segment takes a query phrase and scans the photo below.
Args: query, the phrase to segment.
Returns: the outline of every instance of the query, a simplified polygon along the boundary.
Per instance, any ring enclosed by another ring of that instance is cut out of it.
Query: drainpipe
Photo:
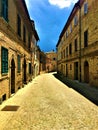
[[[32,58],[32,47],[30,51],[31,51],[31,75],[30,80],[32,80],[33,76],[32,71],[33,73],[32,68],[32,63],[33,65]]]
[[[78,6],[79,6],[79,80],[81,83],[81,7],[80,2]]]

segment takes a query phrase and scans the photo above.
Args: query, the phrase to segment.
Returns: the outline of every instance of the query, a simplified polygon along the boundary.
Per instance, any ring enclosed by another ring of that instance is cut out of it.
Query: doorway
[[[14,59],[12,59],[11,64],[11,94],[14,93],[15,93],[15,64]]]
[[[66,77],[68,77],[68,65],[66,63]]]
[[[89,65],[87,61],[85,61],[84,64],[84,82],[89,83]]]
[[[78,80],[78,62],[75,62],[74,65],[74,79],[77,80]]]
[[[25,85],[27,81],[26,74],[26,59],[24,59],[24,63],[23,68],[24,71],[23,76],[23,82]]]

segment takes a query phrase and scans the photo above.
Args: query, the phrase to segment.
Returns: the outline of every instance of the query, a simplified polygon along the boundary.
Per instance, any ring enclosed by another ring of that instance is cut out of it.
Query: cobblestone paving
[[[6,101],[1,105],[0,106],[0,110],[5,106],[8,105],[15,105],[20,106],[18,110],[16,111],[0,111],[0,126],[0,130],[98,130],[98,107],[92,103],[84,97],[72,89],[68,87],[55,78],[52,74],[42,74],[34,79],[33,81],[20,90],[12,97]]]

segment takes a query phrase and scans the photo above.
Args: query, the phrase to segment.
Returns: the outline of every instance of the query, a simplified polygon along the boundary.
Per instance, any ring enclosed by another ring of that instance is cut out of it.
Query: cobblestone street
[[[30,83],[23,88],[19,90],[16,94],[9,99],[4,102],[0,105],[0,130],[98,130],[98,107],[87,99],[78,93],[74,90],[68,87],[64,84],[58,80],[50,73],[51,74],[44,74],[40,75],[37,77]],[[19,106],[19,108],[15,111],[1,111],[6,105],[12,106]]]

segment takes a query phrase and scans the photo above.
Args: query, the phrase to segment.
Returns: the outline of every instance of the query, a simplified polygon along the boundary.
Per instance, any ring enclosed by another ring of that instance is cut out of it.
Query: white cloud
[[[72,3],[73,4],[74,4],[79,0],[48,0],[50,4],[57,6],[62,9],[63,8],[70,7]]]

